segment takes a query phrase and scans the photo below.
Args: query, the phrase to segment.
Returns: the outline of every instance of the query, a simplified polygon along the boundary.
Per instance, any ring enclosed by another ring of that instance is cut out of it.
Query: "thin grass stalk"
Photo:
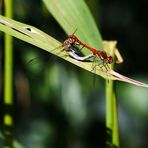
[[[106,128],[107,132],[106,130],[107,136],[107,140],[106,142],[107,148],[112,147],[112,136],[113,130],[112,132],[113,128],[113,102],[112,98],[113,90],[113,81],[111,80],[106,80]]]
[[[110,148],[115,147],[119,148],[120,145],[119,140],[119,134],[118,119],[117,106],[116,101],[116,97],[114,92],[113,85],[114,85],[112,80],[108,80],[110,81],[105,83],[107,83],[106,90],[106,120],[107,136],[107,148]]]
[[[108,148],[111,148],[115,146],[115,147],[119,147],[119,140],[118,123],[118,118],[117,111],[116,98],[114,88],[114,81],[112,80],[106,80],[106,121],[107,139],[106,143]],[[115,46],[113,50],[112,48],[112,55],[114,58],[114,52]],[[114,67],[114,62],[111,66],[112,70]]]
[[[4,43],[5,47],[4,56],[4,105],[5,107],[3,123],[4,121],[4,127],[5,143],[5,147],[12,147],[13,140],[12,139],[12,135],[13,119],[12,115],[13,97],[13,64],[13,60],[12,43],[12,36],[5,34],[4,40],[5,39]],[[4,2],[5,12],[5,16],[11,18],[12,18],[12,0],[5,0]]]
[[[119,134],[118,119],[117,104],[115,93],[113,93],[113,133],[112,142],[114,146],[119,148],[120,147],[119,138]]]

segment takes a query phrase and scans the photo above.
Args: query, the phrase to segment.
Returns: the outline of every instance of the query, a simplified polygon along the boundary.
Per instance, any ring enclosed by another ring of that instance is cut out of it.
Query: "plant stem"
[[[111,80],[106,80],[106,121],[107,137],[107,147],[111,147],[112,143],[112,138],[113,122],[113,103],[112,99],[113,85],[113,81]]]
[[[12,44],[12,36],[5,34],[5,41],[4,46],[5,44],[4,61],[4,104],[5,108],[4,115],[4,127],[5,143],[5,147],[12,147],[13,140],[12,139],[12,132],[13,120],[12,115],[13,97],[13,91],[12,87],[13,81],[13,64]],[[5,16],[11,18],[12,18],[12,0],[6,0],[4,1],[5,7]]]
[[[119,132],[118,123],[118,119],[117,106],[115,93],[113,93],[113,134],[112,141],[113,145],[116,145],[114,146],[119,147],[120,143],[119,145]]]
[[[108,148],[119,147],[119,140],[118,123],[118,118],[117,111],[116,98],[114,90],[114,84],[113,80],[106,80],[106,125],[107,133],[106,131],[107,135],[107,143],[106,143]],[[111,51],[112,51],[112,54],[111,54],[114,58],[113,54],[114,55],[115,44]],[[111,66],[112,70],[114,67],[114,62]]]

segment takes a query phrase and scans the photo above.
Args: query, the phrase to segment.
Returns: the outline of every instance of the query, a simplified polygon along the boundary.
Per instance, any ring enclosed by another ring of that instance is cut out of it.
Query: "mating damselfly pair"
[[[103,50],[98,50],[89,46],[86,44],[85,44],[79,40],[77,36],[73,34],[68,36],[68,38],[64,41],[62,45],[52,50],[60,49],[62,53],[62,51],[66,51],[67,55],[71,57],[76,60],[83,62],[84,62],[90,59],[90,57],[91,59],[92,57],[95,64],[95,68],[96,66],[105,67],[106,70],[110,69],[109,68],[108,64],[110,64],[114,61],[113,60],[112,56],[108,56],[108,54]],[[81,53],[81,52],[83,48],[85,48],[92,52],[91,54],[83,56]],[[95,61],[100,61],[98,62]]]

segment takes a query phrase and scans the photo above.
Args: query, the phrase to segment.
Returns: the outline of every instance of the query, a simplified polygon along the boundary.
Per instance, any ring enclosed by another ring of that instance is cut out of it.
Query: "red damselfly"
[[[78,45],[82,45],[82,48],[81,49],[84,47],[88,49],[92,52],[94,56],[94,60],[96,60],[96,58],[99,58],[102,62],[103,66],[107,69],[106,70],[109,68],[108,64],[110,64],[114,61],[113,60],[112,56],[108,56],[106,52],[102,50],[98,50],[87,45],[82,42],[77,38],[79,37],[77,37],[73,34],[71,35],[69,35],[68,39],[66,41],[67,44],[68,42],[72,44],[73,43],[77,45],[80,44]]]

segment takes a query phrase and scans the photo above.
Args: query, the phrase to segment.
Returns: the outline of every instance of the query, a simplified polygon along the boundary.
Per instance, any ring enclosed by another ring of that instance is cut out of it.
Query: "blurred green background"
[[[27,148],[50,148],[48,147],[57,148],[61,147],[68,148],[105,148],[105,82],[103,79],[77,67],[29,44],[14,38],[14,96],[15,100],[14,117],[14,138]],[[116,0],[111,1],[103,0],[86,0],[87,3],[92,13],[101,32],[103,39],[108,40],[118,40],[118,47],[124,59],[124,64],[116,66],[116,71],[130,77],[143,82],[148,83],[148,68],[146,59],[148,54],[147,45],[147,38],[148,28],[147,17],[148,1],[144,0],[140,1]],[[147,109],[148,103],[148,91],[147,89],[120,82],[115,82],[115,87],[117,95],[118,103],[119,122],[121,147],[125,148],[135,148],[148,147],[147,137],[148,133],[147,125],[148,113]],[[21,22],[34,26],[49,34],[61,42],[64,41],[67,36],[55,20],[46,9],[41,0],[15,0],[13,5],[14,7],[14,19]],[[29,60],[39,57],[36,63],[29,63]],[[0,106],[2,109],[2,82],[1,85],[1,91]],[[0,48],[1,56],[3,53],[2,48],[4,47],[0,43]],[[2,43],[2,34],[0,31],[0,40]],[[0,64],[2,70],[3,69],[2,64]],[[3,61],[2,55],[0,58]]]

